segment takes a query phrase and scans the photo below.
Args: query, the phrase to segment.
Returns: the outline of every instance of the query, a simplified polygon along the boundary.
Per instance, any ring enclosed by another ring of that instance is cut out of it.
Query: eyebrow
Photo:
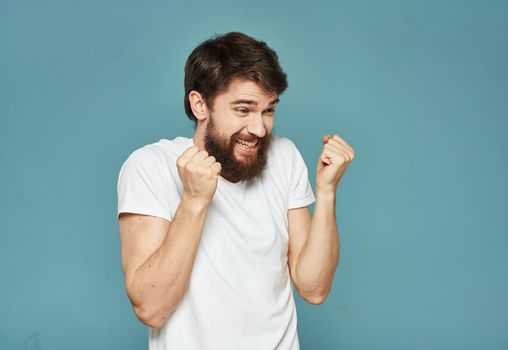
[[[231,105],[245,104],[252,105],[257,105],[257,102],[253,100],[241,99],[239,99],[232,102],[231,101]],[[271,102],[270,101],[270,105],[273,105],[279,102],[280,101],[279,98],[277,98]]]

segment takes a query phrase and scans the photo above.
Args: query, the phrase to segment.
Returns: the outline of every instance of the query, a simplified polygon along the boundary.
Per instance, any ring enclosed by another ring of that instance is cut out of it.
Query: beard
[[[214,125],[212,115],[210,115],[205,134],[205,149],[209,155],[214,156],[221,165],[221,176],[229,181],[234,182],[250,180],[261,175],[266,166],[268,150],[270,143],[270,135],[268,132],[263,138],[259,138],[254,135],[242,136],[240,132],[233,134],[229,139],[221,134]],[[258,141],[256,145],[257,151],[251,154],[242,154],[240,160],[235,154],[235,147],[239,138],[246,141]]]

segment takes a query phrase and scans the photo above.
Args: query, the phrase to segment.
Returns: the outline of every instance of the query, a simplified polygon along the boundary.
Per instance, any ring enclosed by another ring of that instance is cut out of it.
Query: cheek
[[[269,134],[272,130],[274,125],[274,121],[273,117],[268,117],[270,118],[265,118],[264,123],[265,128]]]
[[[219,130],[223,135],[227,135],[231,137],[233,135],[244,128],[246,126],[245,125],[242,120],[239,120],[234,114],[230,114],[229,111],[223,111],[222,117],[223,116],[224,116],[220,121],[220,130]]]

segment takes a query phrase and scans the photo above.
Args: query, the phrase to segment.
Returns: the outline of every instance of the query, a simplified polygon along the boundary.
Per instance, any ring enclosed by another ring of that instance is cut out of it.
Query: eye
[[[267,109],[265,112],[269,114],[274,114],[275,113],[275,109],[273,108],[269,108],[271,109]]]
[[[241,113],[247,113],[250,111],[246,108],[238,108],[235,110]]]

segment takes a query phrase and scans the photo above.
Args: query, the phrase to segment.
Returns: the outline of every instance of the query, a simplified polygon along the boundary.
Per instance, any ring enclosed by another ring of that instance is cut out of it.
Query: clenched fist
[[[183,184],[184,190],[184,196],[193,199],[201,200],[207,204],[211,201],[215,192],[221,170],[221,164],[216,161],[215,157],[211,156],[205,151],[199,151],[198,146],[192,146],[183,152],[178,158],[176,162],[180,178]]]
[[[316,173],[316,189],[332,192],[335,192],[337,185],[354,158],[355,154],[354,150],[344,139],[337,135],[326,135],[322,137],[323,148],[319,158]]]

